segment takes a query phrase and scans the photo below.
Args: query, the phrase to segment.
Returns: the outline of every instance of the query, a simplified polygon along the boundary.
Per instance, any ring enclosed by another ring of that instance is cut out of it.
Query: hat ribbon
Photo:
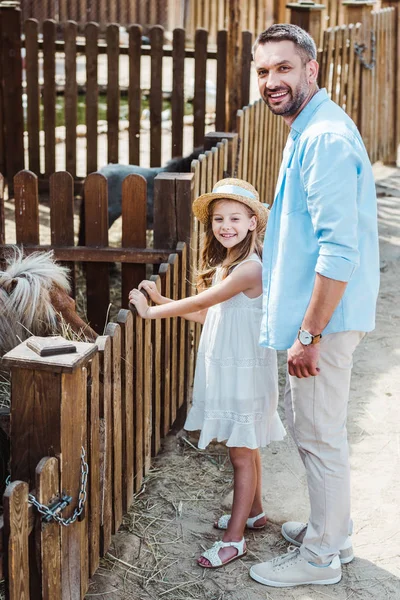
[[[227,194],[233,194],[246,197],[253,200],[257,200],[256,196],[248,190],[239,186],[229,184],[225,184],[214,188],[211,193],[222,194],[220,195]]]

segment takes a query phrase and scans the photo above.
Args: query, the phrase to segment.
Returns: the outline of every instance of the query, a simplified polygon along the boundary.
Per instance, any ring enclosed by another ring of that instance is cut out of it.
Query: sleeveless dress
[[[200,340],[197,357],[193,394],[193,403],[184,427],[188,431],[202,430],[197,447],[203,449],[214,439],[220,442],[225,440],[227,446],[254,449],[267,446],[272,441],[278,441],[284,439],[285,431],[277,412],[278,394],[277,351],[259,345],[260,330],[262,315],[262,295],[252,299],[241,292],[228,300],[209,308],[207,313]],[[257,255],[253,254],[234,268],[239,268],[248,261],[262,262]],[[223,272],[220,266],[214,276],[213,285],[221,281]]]

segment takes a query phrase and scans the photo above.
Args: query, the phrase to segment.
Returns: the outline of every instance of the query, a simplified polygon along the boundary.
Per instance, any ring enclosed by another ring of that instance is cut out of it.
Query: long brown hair
[[[209,208],[209,213],[202,242],[201,259],[200,269],[197,275],[197,286],[200,291],[211,287],[213,278],[217,268],[227,259],[227,250],[216,238],[212,229],[212,216],[216,203],[222,201],[218,199],[210,203]],[[248,231],[246,237],[239,243],[231,249],[229,261],[224,264],[222,278],[225,279],[230,273],[234,267],[255,252],[261,260],[262,256],[262,236],[257,227],[252,231]],[[242,204],[246,210],[249,217],[256,217],[255,213],[247,205]]]

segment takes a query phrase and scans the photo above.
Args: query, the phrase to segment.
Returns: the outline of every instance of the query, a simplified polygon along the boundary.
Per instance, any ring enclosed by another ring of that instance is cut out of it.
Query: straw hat
[[[260,202],[257,190],[250,184],[243,180],[235,178],[226,178],[219,181],[215,184],[211,193],[206,193],[198,197],[193,203],[193,210],[194,214],[202,223],[206,224],[209,218],[209,205],[214,200],[233,200],[246,205],[253,211],[257,218],[257,229],[262,232],[266,225],[269,211],[266,205]]]

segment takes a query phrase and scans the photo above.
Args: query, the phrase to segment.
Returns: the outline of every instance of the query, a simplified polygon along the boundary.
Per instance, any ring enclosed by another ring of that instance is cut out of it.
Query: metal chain
[[[375,66],[376,62],[376,39],[375,32],[371,30],[371,62],[367,63],[363,55],[367,48],[366,44],[359,44],[355,43],[354,48],[355,52],[363,67],[368,70],[372,70]]]
[[[81,485],[78,500],[78,504],[71,517],[65,519],[58,514],[71,502],[72,498],[63,496],[59,502],[52,508],[42,504],[31,494],[28,495],[28,502],[34,506],[45,518],[44,520],[50,521],[53,520],[64,526],[68,526],[74,523],[82,513],[86,501],[87,495],[86,488],[89,469],[88,465],[85,460],[86,453],[82,446],[81,461]]]

